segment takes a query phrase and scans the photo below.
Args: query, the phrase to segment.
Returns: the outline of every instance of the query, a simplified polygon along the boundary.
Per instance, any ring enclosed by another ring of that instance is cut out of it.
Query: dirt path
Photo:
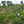
[[[5,9],[3,9],[0,13],[3,13]]]
[[[8,24],[11,24],[12,20],[11,21],[10,19]]]

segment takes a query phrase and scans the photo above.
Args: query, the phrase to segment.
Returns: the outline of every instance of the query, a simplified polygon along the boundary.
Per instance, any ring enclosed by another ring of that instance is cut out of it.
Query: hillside
[[[19,5],[7,6],[5,7],[1,6],[0,11],[0,17],[1,23],[3,23],[7,21],[11,21],[12,19],[12,22],[15,22],[13,23],[18,22],[20,23],[22,19],[22,24],[24,21],[24,3],[23,5]],[[17,17],[18,11],[20,13],[19,22],[18,19],[18,15]]]

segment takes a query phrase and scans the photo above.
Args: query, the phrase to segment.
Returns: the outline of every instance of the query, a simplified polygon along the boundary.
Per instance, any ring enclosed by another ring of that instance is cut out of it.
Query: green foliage
[[[0,8],[0,11],[4,10],[2,9],[4,8]]]
[[[9,7],[8,6],[4,8],[5,9],[4,12],[0,14],[0,21],[1,21],[1,23],[3,23],[10,20],[11,19],[13,23],[13,24],[15,24],[19,22],[20,23],[20,21],[18,21],[18,16],[17,15],[18,12],[20,13],[20,17],[19,17],[19,20],[23,20],[24,21],[24,5],[13,5],[13,6],[9,6]],[[23,6],[22,8],[21,6]],[[3,9],[3,8],[2,9]]]

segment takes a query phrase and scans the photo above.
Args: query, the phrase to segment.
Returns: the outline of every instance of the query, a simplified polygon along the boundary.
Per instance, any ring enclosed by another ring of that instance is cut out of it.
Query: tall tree
[[[23,1],[21,1],[21,4],[23,4]]]
[[[3,6],[5,6],[6,1],[2,1]]]
[[[11,1],[7,1],[7,5],[10,6],[12,5],[12,2]]]

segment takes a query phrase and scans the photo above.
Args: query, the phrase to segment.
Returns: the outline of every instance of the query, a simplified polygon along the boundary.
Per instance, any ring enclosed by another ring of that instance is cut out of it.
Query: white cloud
[[[20,4],[20,1],[22,0],[14,0],[15,5],[16,3],[19,4]]]
[[[23,0],[23,4],[24,2],[24,0]]]

